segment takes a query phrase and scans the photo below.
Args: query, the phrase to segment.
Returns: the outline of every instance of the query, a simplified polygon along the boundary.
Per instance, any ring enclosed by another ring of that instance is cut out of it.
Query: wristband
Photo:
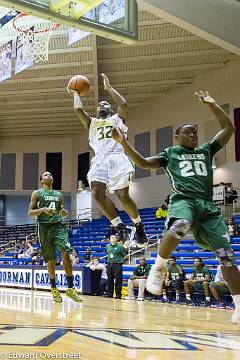
[[[77,93],[75,93],[74,96],[74,108],[76,109],[81,108],[82,110],[83,105],[79,94]]]

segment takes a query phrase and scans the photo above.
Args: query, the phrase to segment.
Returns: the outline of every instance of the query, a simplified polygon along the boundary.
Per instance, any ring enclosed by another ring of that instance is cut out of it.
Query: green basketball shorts
[[[166,225],[171,224],[171,220],[176,219],[183,219],[188,220],[191,225],[191,229],[196,240],[199,245],[209,250],[215,250],[221,248],[230,248],[230,240],[226,226],[220,211],[213,202],[201,199],[193,199],[175,196],[171,201],[169,208],[168,216],[168,220]]]
[[[230,294],[230,291],[226,283],[223,283],[219,284],[218,282],[212,281],[211,283],[210,281],[210,286],[212,287],[218,292],[219,296],[227,295]]]
[[[41,246],[44,260],[47,261],[56,259],[56,250],[70,252],[68,251],[72,251],[72,248],[68,238],[68,232],[66,226],[60,222],[58,223],[48,224],[42,223],[38,223],[38,236]]]

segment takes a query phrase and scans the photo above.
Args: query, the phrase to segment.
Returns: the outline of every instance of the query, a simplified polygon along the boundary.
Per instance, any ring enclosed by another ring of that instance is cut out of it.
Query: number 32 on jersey
[[[107,125],[109,126],[102,126],[97,128],[98,134],[98,140],[101,140],[108,139],[112,138],[112,130],[113,126]]]
[[[181,176],[186,177],[188,177],[196,175],[202,176],[206,176],[208,175],[206,166],[204,162],[202,161],[193,161],[195,162],[187,161],[182,161],[178,163],[181,171]]]

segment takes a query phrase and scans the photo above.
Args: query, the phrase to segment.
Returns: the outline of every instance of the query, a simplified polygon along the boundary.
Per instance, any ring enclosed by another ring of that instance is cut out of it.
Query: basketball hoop
[[[19,38],[23,45],[23,61],[27,61],[29,59],[34,59],[35,62],[46,61],[48,60],[48,51],[49,41],[53,30],[59,27],[59,24],[55,24],[48,20],[40,19],[37,17],[30,15],[26,13],[19,13],[15,18],[13,22],[13,26],[18,33]]]

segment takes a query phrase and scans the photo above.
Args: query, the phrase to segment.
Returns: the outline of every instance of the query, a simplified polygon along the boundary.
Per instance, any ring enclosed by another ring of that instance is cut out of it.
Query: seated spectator
[[[163,204],[163,205],[160,206],[157,210],[155,215],[156,219],[160,221],[160,220],[164,220],[165,222],[167,215],[168,211],[167,210],[167,206]]]
[[[101,274],[100,281],[97,287],[96,288],[95,294],[98,295],[105,295],[106,293],[107,280],[107,276],[106,265],[102,263],[99,262],[99,258],[97,257],[95,257],[90,263],[85,266],[89,266],[92,271],[97,271],[97,272],[101,271]]]
[[[80,260],[76,251],[74,249],[70,255],[70,259],[72,263],[72,265],[76,265],[75,266],[79,264],[80,264]]]
[[[137,300],[139,301],[143,301],[144,299],[144,293],[146,286],[147,277],[149,273],[151,267],[150,265],[146,263],[146,261],[144,257],[140,257],[139,260],[140,260],[140,264],[136,267],[136,269],[133,274],[128,280],[128,297],[124,298],[127,300],[134,300],[135,298],[133,289],[134,287],[138,287],[138,295]]]
[[[43,265],[43,260],[42,253],[41,249],[36,249],[38,250],[35,250],[33,255],[32,258],[32,265],[36,265],[38,266]]]
[[[91,248],[89,247],[86,248],[86,253],[84,257],[85,262],[90,262],[91,258]]]
[[[26,241],[24,240],[22,240],[20,244],[17,245],[17,248],[18,254],[21,254],[25,251],[26,247]]]
[[[18,258],[28,258],[32,257],[32,256],[34,253],[34,248],[32,247],[32,243],[30,240],[28,243],[27,241],[25,248],[22,253],[18,254]]]
[[[175,304],[179,304],[180,302],[180,290],[183,290],[184,286],[183,282],[185,276],[183,268],[179,265],[176,264],[176,258],[172,255],[169,260],[169,264],[167,268],[167,272],[165,281],[163,285],[162,293],[163,295],[162,302],[166,302],[167,300],[167,295],[166,293],[167,289],[171,289],[175,290],[176,294],[176,297]]]
[[[221,269],[221,268],[220,264],[217,268],[217,272],[214,281],[211,281],[209,285],[210,291],[216,301],[216,307],[222,309],[226,308],[226,304],[221,300],[222,296],[226,295],[230,295],[230,292],[228,287],[225,281],[224,281]]]
[[[234,223],[232,218],[231,217],[227,219],[227,224],[228,232],[229,236],[233,236],[237,234],[237,229],[235,224]]]
[[[192,305],[191,300],[191,290],[204,291],[205,297],[205,307],[211,306],[209,284],[211,277],[211,273],[209,269],[204,265],[201,258],[197,257],[194,260],[194,268],[193,268],[191,277],[188,280],[184,281],[184,288],[186,295],[186,304],[188,305]]]

